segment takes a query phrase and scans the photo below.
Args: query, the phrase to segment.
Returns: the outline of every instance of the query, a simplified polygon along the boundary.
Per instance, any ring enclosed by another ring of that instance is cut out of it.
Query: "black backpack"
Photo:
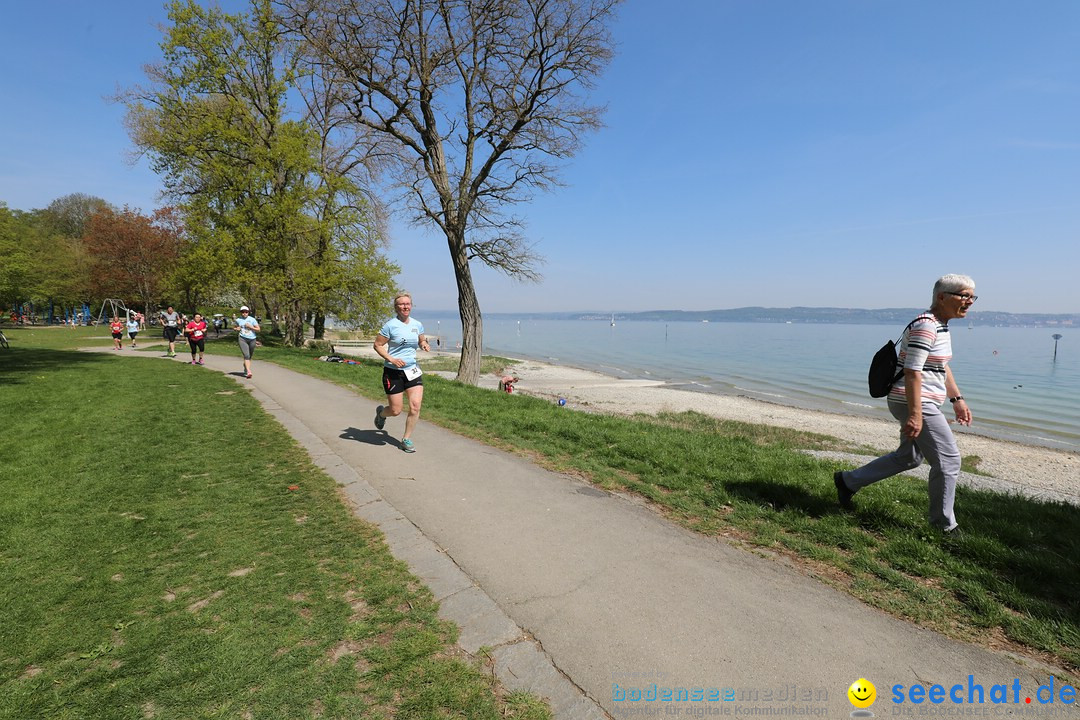
[[[896,341],[889,340],[876,352],[871,362],[868,374],[868,384],[870,397],[877,398],[886,396],[894,385],[903,375],[903,369],[896,371],[898,356],[896,348],[905,334],[917,320],[928,316],[924,314],[919,316],[909,323]]]

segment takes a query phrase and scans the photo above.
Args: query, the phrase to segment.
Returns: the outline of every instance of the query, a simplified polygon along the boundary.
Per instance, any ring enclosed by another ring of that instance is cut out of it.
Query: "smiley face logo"
[[[848,690],[848,697],[853,706],[862,709],[870,707],[876,701],[876,687],[870,682],[864,678],[860,678],[851,685]]]

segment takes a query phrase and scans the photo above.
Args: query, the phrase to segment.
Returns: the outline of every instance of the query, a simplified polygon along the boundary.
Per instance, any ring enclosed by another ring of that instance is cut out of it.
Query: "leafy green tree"
[[[73,310],[84,303],[91,303],[95,297],[92,286],[93,262],[83,241],[79,238],[50,234],[43,231],[35,234],[35,244],[36,269],[34,299],[49,304],[50,308],[56,305]]]
[[[317,181],[324,191],[314,211],[319,221],[320,232],[315,253],[320,260],[328,255],[342,257],[342,268],[349,270],[336,278],[325,278],[322,295],[313,302],[312,319],[316,338],[322,338],[326,313],[330,313],[352,325],[374,330],[385,318],[387,294],[393,291],[392,280],[399,269],[385,260],[380,251],[385,244],[386,213],[378,198],[368,190],[373,167],[377,164],[377,158],[366,151],[366,143],[341,108],[340,99],[346,91],[340,75],[292,50],[299,61],[296,65],[298,93],[304,104],[305,120],[317,137]]]
[[[21,211],[11,211],[5,203],[0,202],[0,309],[7,308],[29,296],[33,282],[31,278],[33,265],[33,256],[25,240],[26,222]]]
[[[27,212],[11,210],[0,202],[0,306],[9,307],[17,303],[28,302],[38,305],[73,307],[92,298],[89,287],[90,265],[80,238],[62,234],[49,210],[38,210]]]
[[[271,319],[283,318],[285,342],[296,346],[303,342],[304,320],[312,311],[326,312],[331,289],[348,286],[357,267],[376,266],[386,275],[378,285],[387,305],[395,269],[368,244],[353,242],[367,233],[365,209],[347,204],[342,198],[361,195],[351,178],[328,176],[319,161],[320,137],[304,117],[289,112],[289,92],[298,93],[296,64],[269,0],[252,0],[250,14],[229,14],[188,1],[175,0],[168,8],[171,22],[163,43],[164,63],[150,71],[153,87],[128,95],[129,125],[135,143],[149,154],[153,168],[164,176],[166,189],[184,212],[190,245],[187,250],[199,262],[180,261],[178,282],[192,288],[199,281],[213,286],[234,285],[252,301],[257,297],[266,301]]]
[[[27,279],[31,265],[31,258],[26,246],[22,241],[22,221],[17,210],[10,210],[6,204],[0,202],[0,309],[7,308],[27,295]]]

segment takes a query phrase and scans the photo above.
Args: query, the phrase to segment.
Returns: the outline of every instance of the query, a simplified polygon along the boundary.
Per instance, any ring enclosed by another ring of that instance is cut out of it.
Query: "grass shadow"
[[[30,380],[32,376],[57,370],[95,365],[106,362],[111,362],[113,358],[105,352],[97,353],[67,350],[49,350],[21,347],[12,347],[0,353],[0,385],[12,385],[24,383]]]
[[[749,503],[768,506],[777,511],[793,510],[811,517],[817,518],[841,512],[835,501],[824,497],[819,493],[815,493],[787,484],[778,484],[769,480],[762,479],[728,483],[725,488],[729,494]]]
[[[1028,611],[1055,621],[1064,616],[1073,624],[1080,624],[1080,565],[1075,561],[1080,555],[1080,508],[1062,503],[1046,502],[1017,496],[975,491],[959,488],[957,499],[962,534],[950,544],[950,551],[957,556],[977,563],[981,570],[978,579],[994,592],[1005,592],[999,585],[1005,579],[1031,604]]]
[[[1080,507],[964,487],[957,488],[956,507],[961,531],[954,536],[928,527],[926,482],[911,478],[895,478],[861,491],[855,498],[856,509],[851,516],[852,524],[880,539],[877,560],[911,577],[936,578],[968,609],[977,626],[1000,626],[1015,640],[1061,653],[1074,668],[1077,664],[1076,648],[1080,647],[1080,566],[1074,559],[1080,555]]]

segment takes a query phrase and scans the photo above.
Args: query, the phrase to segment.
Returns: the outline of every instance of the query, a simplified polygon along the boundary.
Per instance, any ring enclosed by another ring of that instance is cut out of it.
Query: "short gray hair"
[[[975,290],[975,281],[969,276],[957,274],[947,274],[938,279],[934,285],[931,305],[936,304],[939,293],[944,293],[957,292],[966,289]]]
[[[403,297],[408,297],[411,303],[413,299],[410,292],[400,292],[394,296],[393,301],[393,305],[396,306],[397,300]]]

